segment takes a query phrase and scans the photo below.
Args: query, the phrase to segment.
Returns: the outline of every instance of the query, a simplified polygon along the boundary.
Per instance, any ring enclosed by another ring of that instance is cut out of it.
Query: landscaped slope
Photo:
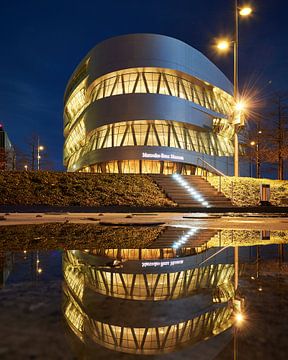
[[[145,175],[117,174],[99,174],[43,172],[12,172],[2,171],[0,174],[0,205],[43,205],[66,206],[153,206],[176,206],[173,202],[166,198],[164,194],[157,186],[150,177]]]
[[[233,203],[237,206],[255,206],[259,205],[260,201],[260,184],[269,184],[271,192],[271,204],[277,206],[288,206],[288,181],[282,180],[260,179],[244,177],[221,177],[221,190],[225,195],[231,199],[233,198]],[[219,182],[219,176],[209,176],[207,180],[215,187],[218,188]]]

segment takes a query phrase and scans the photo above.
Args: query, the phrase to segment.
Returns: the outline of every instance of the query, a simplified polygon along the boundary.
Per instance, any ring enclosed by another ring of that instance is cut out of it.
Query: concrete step
[[[207,207],[200,204],[188,203],[185,204],[178,204],[178,207],[181,208],[189,208],[202,209]],[[230,203],[226,203],[210,204],[209,202],[209,207],[212,208],[233,208],[233,205],[229,204]]]
[[[206,196],[201,195],[203,200],[199,200],[190,196],[175,196],[168,194],[166,194],[169,199],[172,199],[177,202],[191,202],[200,203],[201,201],[218,202],[226,202],[226,201],[230,202],[229,199],[228,199],[224,197],[220,197],[218,198]]]
[[[166,194],[180,198],[188,198],[193,199],[193,195],[187,192],[181,192],[167,191]],[[197,191],[199,192],[196,192],[204,198],[209,198],[213,199],[214,198],[216,199],[221,198],[225,198],[226,200],[226,197],[222,194],[209,193]]]
[[[199,188],[215,190],[217,191],[217,189],[213,187],[209,184],[192,184],[188,183],[187,185],[192,188]],[[182,187],[180,188],[185,188],[185,186],[183,186],[177,183],[173,182],[161,182],[159,181],[156,183],[164,187],[168,186],[173,188]]]
[[[193,189],[202,189],[207,191],[211,190],[212,191],[218,192],[218,190],[210,185],[193,185],[189,184],[188,186]],[[184,190],[188,188],[187,187],[179,185],[180,184],[170,183],[172,184],[166,183],[166,184],[159,182],[157,182],[158,185],[164,187],[164,188],[168,187],[174,189],[179,189],[179,188]]]

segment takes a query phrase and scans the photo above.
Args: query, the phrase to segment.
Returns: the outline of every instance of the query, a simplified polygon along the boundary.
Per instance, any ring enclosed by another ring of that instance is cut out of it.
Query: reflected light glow
[[[173,244],[172,248],[177,249],[184,245],[187,241],[191,237],[197,233],[198,229],[199,228],[192,228],[186,233],[180,237],[180,239]]]
[[[237,326],[241,326],[242,325],[244,320],[245,320],[243,314],[240,312],[239,312],[235,314],[235,321]]]

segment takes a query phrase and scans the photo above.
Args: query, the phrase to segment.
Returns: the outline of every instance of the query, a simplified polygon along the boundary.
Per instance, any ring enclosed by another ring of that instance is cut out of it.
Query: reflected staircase
[[[179,207],[208,208],[214,207],[219,208],[227,208],[233,207],[231,200],[212,186],[209,182],[202,177],[197,175],[182,175],[176,174],[170,175],[152,174],[151,177],[164,192],[168,198],[177,203]]]
[[[181,227],[176,227],[168,226],[158,237],[149,247],[150,248],[158,249],[165,248],[172,248],[179,244],[179,248],[183,247],[188,248],[201,247],[213,238],[218,235],[218,231],[214,229],[187,228]]]

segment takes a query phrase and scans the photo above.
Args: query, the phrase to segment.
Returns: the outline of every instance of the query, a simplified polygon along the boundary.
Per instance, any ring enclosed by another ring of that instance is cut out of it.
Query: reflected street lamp
[[[222,40],[218,42],[217,47],[220,51],[225,51],[229,49],[231,42],[234,46],[234,99],[235,103],[234,116],[234,176],[239,176],[239,149],[238,134],[239,126],[242,126],[241,116],[243,113],[244,108],[244,104],[240,101],[239,97],[238,84],[238,63],[239,57],[238,53],[239,37],[238,33],[239,31],[239,15],[243,17],[248,16],[252,14],[252,8],[248,6],[238,8],[238,0],[235,0],[235,13],[234,38],[232,42],[227,40]]]

